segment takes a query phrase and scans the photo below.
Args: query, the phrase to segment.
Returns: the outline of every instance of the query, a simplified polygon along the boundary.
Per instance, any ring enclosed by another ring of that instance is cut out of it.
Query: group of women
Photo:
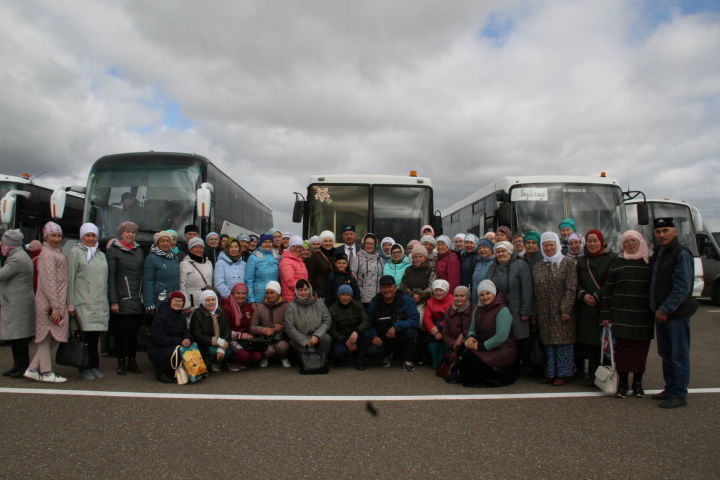
[[[72,319],[88,341],[91,362],[78,374],[87,381],[105,376],[99,369],[99,334],[109,331],[118,360],[116,374],[142,373],[136,358],[138,331],[145,318],[153,318],[147,350],[159,381],[173,382],[170,359],[177,346],[197,345],[211,372],[241,370],[254,363],[265,368],[273,358],[289,368],[291,351],[318,350],[342,363],[368,346],[362,342],[375,327],[366,307],[381,294],[380,278],[392,277],[402,295],[410,297],[421,319],[417,326],[418,360],[439,367],[445,362],[453,365],[448,381],[481,386],[509,385],[524,367],[530,368],[530,347],[539,341],[545,354],[541,381],[560,386],[572,379],[585,378],[590,383],[601,358],[601,326],[612,325],[620,384],[618,396],[643,395],[642,376],[654,325],[648,304],[650,268],[648,247],[642,235],[631,230],[622,235],[619,254],[612,253],[598,229],[581,235],[570,218],[560,223],[559,232],[513,234],[505,225],[480,239],[474,234],[435,235],[431,226],[423,226],[418,239],[404,246],[389,238],[366,233],[356,253],[349,258],[330,230],[308,240],[274,230],[257,237],[228,238],[211,232],[202,240],[192,228],[186,231],[186,251],[179,246],[175,231],[157,232],[147,257],[135,240],[139,227],[130,221],[119,224],[116,237],[100,249],[97,227],[89,222],[81,227],[79,243],[64,257],[61,226],[51,222],[44,226],[40,252],[24,251],[22,233],[11,229],[2,236],[3,265],[0,271],[0,336],[12,344],[14,366],[4,375],[47,382],[63,382],[67,379],[53,372],[50,353],[54,343],[67,341]],[[30,361],[27,347],[33,335],[38,348]]]

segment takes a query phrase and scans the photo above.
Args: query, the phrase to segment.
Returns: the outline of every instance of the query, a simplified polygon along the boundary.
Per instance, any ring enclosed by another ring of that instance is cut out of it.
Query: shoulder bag
[[[56,355],[56,364],[74,367],[83,370],[89,368],[90,361],[89,358],[89,351],[87,342],[76,320],[76,316],[70,317],[70,332],[67,342],[59,344]]]
[[[183,385],[188,383],[189,379],[187,373],[184,368],[182,362],[181,356],[179,352],[182,347],[179,344],[175,349],[172,355],[170,360],[174,373],[177,384]]]
[[[606,326],[603,329],[602,341],[608,340],[611,364],[610,366],[602,365],[604,353],[603,352],[603,348],[600,349],[600,366],[598,366],[595,372],[595,378],[594,382],[597,387],[608,395],[614,395],[617,391],[619,378],[615,367],[613,343],[611,328]]]

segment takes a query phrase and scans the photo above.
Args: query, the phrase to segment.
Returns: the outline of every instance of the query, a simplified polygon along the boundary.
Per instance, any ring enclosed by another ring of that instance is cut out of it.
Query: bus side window
[[[23,215],[19,219],[18,226],[22,233],[24,238],[23,239],[26,244],[33,240],[38,239],[39,231],[39,221],[36,217]]]
[[[713,244],[709,240],[706,234],[701,233],[696,235],[698,250],[701,256],[710,259],[716,260],[720,260],[717,253],[714,248]]]

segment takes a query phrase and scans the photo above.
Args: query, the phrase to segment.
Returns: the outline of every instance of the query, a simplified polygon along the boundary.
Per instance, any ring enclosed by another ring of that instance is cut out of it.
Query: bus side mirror
[[[62,219],[66,203],[67,194],[64,186],[54,190],[50,198],[50,214],[53,219]]]
[[[508,201],[503,201],[500,205],[497,211],[496,217],[496,225],[505,225],[509,226],[512,225],[512,203]]]
[[[647,203],[643,202],[637,204],[637,216],[639,225],[647,225],[650,223],[649,218],[649,211]]]
[[[297,199],[295,200],[293,209],[292,218],[293,223],[300,223],[302,220],[305,207],[305,201]]]
[[[207,183],[202,183],[200,187],[196,193],[196,209],[197,217],[203,219],[209,218],[210,214],[210,210],[212,198],[213,188],[211,184]]]
[[[437,236],[443,234],[442,217],[439,211],[436,211],[431,218],[431,222],[430,223],[436,235]]]

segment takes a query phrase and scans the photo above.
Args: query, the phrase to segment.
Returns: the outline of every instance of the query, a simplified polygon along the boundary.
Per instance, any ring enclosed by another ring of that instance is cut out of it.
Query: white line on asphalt
[[[720,313],[720,310],[709,310],[706,312],[711,313]]]
[[[99,397],[142,398],[171,399],[210,400],[259,401],[312,402],[395,401],[432,401],[463,400],[496,400],[529,399],[576,398],[607,396],[601,392],[564,392],[542,393],[492,394],[440,395],[366,395],[354,396],[332,395],[249,395],[215,394],[165,393],[141,392],[109,391],[46,389],[16,388],[0,388],[0,393],[13,394],[82,396]],[[720,388],[699,388],[688,390],[691,394],[714,393],[720,393]],[[647,390],[647,394],[658,393],[660,390]]]

